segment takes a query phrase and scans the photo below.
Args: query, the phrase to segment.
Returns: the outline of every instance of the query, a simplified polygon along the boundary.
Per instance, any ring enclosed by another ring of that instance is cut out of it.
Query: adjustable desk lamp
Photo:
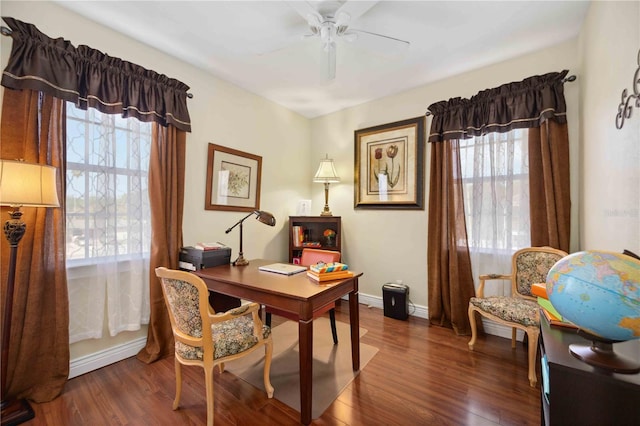
[[[233,228],[240,224],[240,240],[239,255],[237,259],[232,263],[235,266],[241,266],[249,264],[249,261],[244,258],[243,253],[243,222],[252,215],[256,215],[256,219],[261,222],[267,225],[271,226],[275,226],[276,221],[275,217],[271,213],[263,211],[255,210],[237,222],[231,227],[224,232],[228,234]]]

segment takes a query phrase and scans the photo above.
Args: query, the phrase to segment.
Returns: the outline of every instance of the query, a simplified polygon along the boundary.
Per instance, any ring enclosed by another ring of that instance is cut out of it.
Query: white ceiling
[[[403,49],[390,46],[387,39],[361,34],[353,43],[341,40],[337,43],[336,79],[328,81],[321,66],[322,48],[319,38],[302,40],[301,35],[309,32],[307,23],[287,1],[81,1],[55,0],[59,4],[88,18],[149,45],[310,118],[329,113],[560,43],[577,36],[588,7],[589,1],[380,1],[350,23],[350,27],[409,41],[410,47]],[[322,2],[311,1],[311,6],[318,8]]]

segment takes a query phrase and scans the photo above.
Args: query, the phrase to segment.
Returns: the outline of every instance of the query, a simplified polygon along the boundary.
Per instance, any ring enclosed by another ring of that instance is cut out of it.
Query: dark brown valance
[[[171,125],[183,131],[191,132],[191,124],[186,102],[188,86],[177,80],[144,68],[138,65],[108,55],[84,45],[76,48],[68,41],[61,38],[53,39],[40,32],[35,26],[9,17],[2,17],[12,31],[11,36],[13,40],[12,49],[8,64],[3,73],[1,82],[2,86],[13,89],[29,89],[48,93],[56,97],[73,103],[82,110],[92,107],[109,114],[119,114],[123,117],[134,117],[144,122],[156,122],[163,126]]]
[[[566,123],[566,107],[564,95],[564,78],[569,71],[565,70],[527,78],[520,82],[513,82],[491,89],[484,90],[469,99],[459,97],[434,103],[427,108],[433,116],[428,142],[440,142],[451,139],[465,139],[493,132],[507,132],[514,129],[538,127],[547,120],[551,119],[559,123]]]

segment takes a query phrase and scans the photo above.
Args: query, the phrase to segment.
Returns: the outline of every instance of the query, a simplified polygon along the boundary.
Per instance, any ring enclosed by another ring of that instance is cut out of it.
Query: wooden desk
[[[358,278],[363,274],[355,272],[352,278],[333,281],[328,284],[319,285],[307,277],[305,273],[289,276],[257,270],[259,266],[277,262],[268,260],[251,260],[249,265],[243,266],[222,265],[193,272],[203,279],[210,290],[230,296],[245,299],[297,314],[299,318],[299,346],[301,422],[306,425],[311,424],[312,402],[313,328],[312,324],[314,311],[349,294],[349,303],[352,359],[353,370],[357,371],[360,367],[359,331]]]

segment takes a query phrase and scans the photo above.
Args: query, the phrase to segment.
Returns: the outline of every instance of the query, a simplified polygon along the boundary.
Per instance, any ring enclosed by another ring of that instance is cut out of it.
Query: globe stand
[[[620,341],[604,339],[593,335],[582,330],[578,330],[578,334],[592,341],[592,345],[576,344],[570,344],[569,347],[571,354],[582,361],[592,366],[618,373],[629,374],[634,374],[640,372],[640,363],[621,355],[616,354],[613,349],[613,344]]]

